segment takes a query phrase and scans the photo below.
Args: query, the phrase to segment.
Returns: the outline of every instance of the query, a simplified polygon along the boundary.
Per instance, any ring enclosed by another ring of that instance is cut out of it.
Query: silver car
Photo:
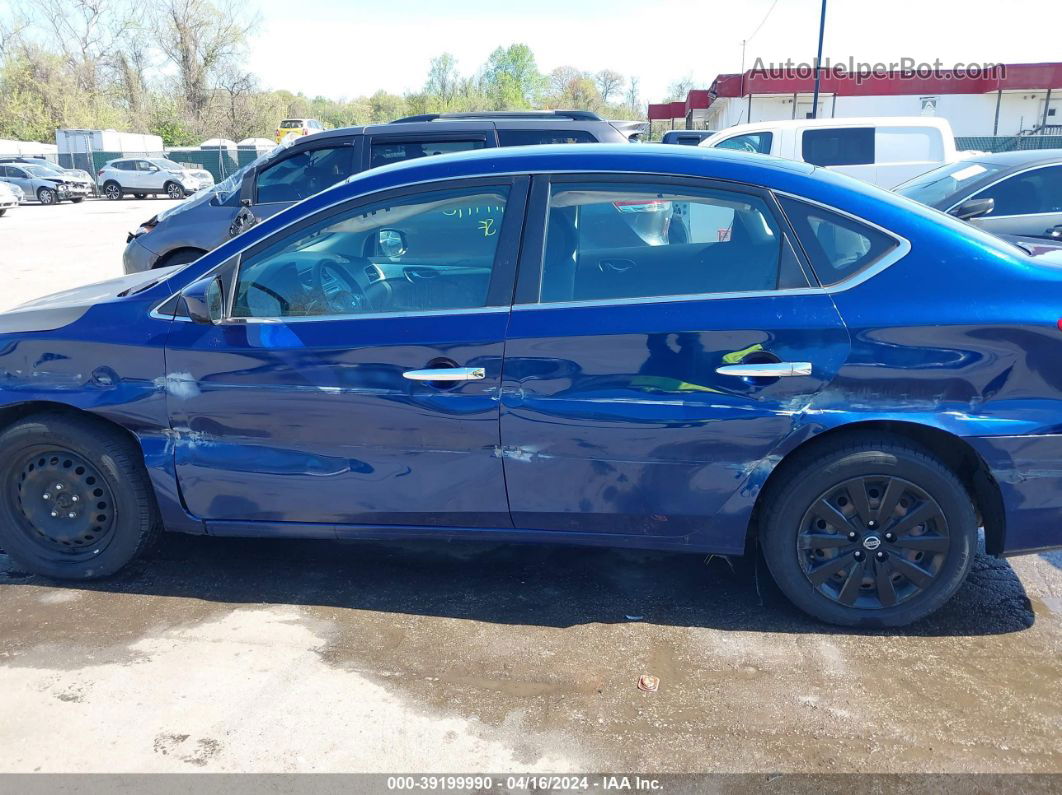
[[[73,194],[74,184],[61,174],[40,166],[17,163],[0,164],[0,181],[19,187],[28,198],[34,198],[43,205],[53,205],[66,200],[80,201],[83,196],[77,197]]]
[[[97,182],[103,195],[110,200],[118,200],[128,193],[142,199],[149,194],[161,194],[173,199],[180,199],[203,188],[213,187],[214,179],[210,172],[203,169],[189,168],[165,158],[125,158],[108,161],[97,173]]]
[[[24,192],[16,185],[0,181],[0,216],[3,216],[8,210],[17,206],[24,199]]]

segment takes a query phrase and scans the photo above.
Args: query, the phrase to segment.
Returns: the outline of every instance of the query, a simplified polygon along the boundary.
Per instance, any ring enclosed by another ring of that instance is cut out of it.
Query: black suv
[[[407,117],[387,124],[339,129],[287,140],[273,150],[216,185],[150,219],[129,235],[123,259],[126,274],[190,262],[256,223],[352,175],[371,168],[418,157],[499,146],[638,141],[647,126],[641,121],[606,121],[590,111],[557,111],[432,114]]]

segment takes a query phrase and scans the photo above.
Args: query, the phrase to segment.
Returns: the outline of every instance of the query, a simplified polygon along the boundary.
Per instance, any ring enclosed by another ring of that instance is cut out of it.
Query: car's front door
[[[830,297],[813,283],[771,195],[755,188],[657,177],[566,177],[535,181],[517,296],[507,337],[501,425],[507,484],[514,524],[519,528],[680,537],[699,531],[712,533],[712,519],[735,492],[769,469],[771,451],[793,430],[794,418],[834,376],[851,345]],[[733,549],[742,539],[720,538],[714,546]]]
[[[974,219],[973,223],[995,234],[1010,234],[1040,237],[1049,237],[1054,229],[1058,228],[1057,235],[1062,235],[1062,165],[1052,165],[1027,170],[1009,177],[976,193],[971,199],[993,198],[994,208],[987,214]]]
[[[311,147],[294,147],[280,158],[264,164],[255,173],[249,174],[244,197],[253,204],[253,214],[258,221],[264,220],[297,202],[316,194],[347,178],[356,171],[358,152],[357,139],[334,138]]]
[[[179,485],[188,511],[212,524],[283,523],[313,525],[308,532],[327,534],[340,525],[510,526],[499,445],[499,395],[505,330],[510,310],[519,235],[527,190],[527,178],[491,178],[404,189],[326,210],[281,231],[242,253],[227,301],[229,318],[217,325],[175,321],[167,348],[169,403]]]

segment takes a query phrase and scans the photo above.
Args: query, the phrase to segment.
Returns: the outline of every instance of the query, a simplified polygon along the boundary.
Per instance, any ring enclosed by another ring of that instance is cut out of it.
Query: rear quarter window
[[[779,195],[779,201],[799,240],[813,266],[822,286],[827,287],[838,284],[870,268],[899,247],[899,240],[880,230],[845,216],[805,202]]]
[[[875,163],[875,130],[871,127],[861,128],[845,127],[835,128],[807,129],[803,132],[801,142],[802,158],[805,162],[819,166],[862,165]]]

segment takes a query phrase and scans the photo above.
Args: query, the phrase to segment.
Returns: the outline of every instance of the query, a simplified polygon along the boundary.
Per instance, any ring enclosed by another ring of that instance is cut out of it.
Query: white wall
[[[833,95],[820,95],[819,117],[904,116],[934,115],[948,120],[956,136],[992,136],[993,132],[997,93],[981,94],[937,94],[935,111],[923,113],[922,95],[878,96],[837,96],[835,105]],[[709,129],[724,129],[739,123],[781,120],[793,118],[792,96],[754,96],[752,100],[751,119],[747,118],[748,98],[720,98],[708,109],[704,118]],[[1046,91],[1027,91],[1023,92],[1004,92],[1000,105],[998,135],[1016,135],[1020,130],[1031,128],[1039,124],[1042,118]],[[1048,124],[1062,124],[1062,89],[1052,92],[1051,108],[1057,109],[1055,115],[1048,120]],[[797,100],[797,118],[811,108],[811,94],[799,94]],[[698,127],[706,126],[698,119]]]

